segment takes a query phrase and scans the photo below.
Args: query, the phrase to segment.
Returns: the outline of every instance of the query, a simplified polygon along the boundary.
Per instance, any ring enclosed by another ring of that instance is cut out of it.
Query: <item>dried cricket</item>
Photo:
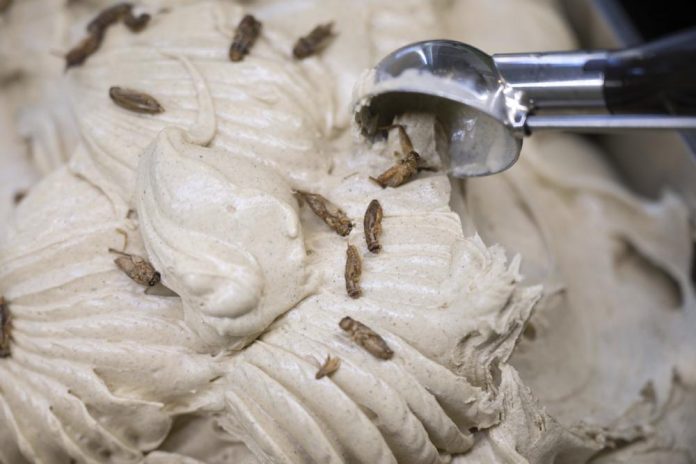
[[[104,30],[121,19],[126,13],[132,11],[132,5],[127,3],[118,3],[102,10],[87,24],[87,31],[91,33]]]
[[[13,1],[14,0],[0,0],[0,14],[1,14],[8,10],[11,5],[12,5]]]
[[[404,126],[400,124],[394,124],[378,128],[385,130],[397,129],[399,132],[399,137],[401,148],[403,154],[407,154],[415,150],[411,140]]]
[[[357,248],[353,245],[349,244],[346,252],[347,258],[345,268],[345,279],[346,289],[349,296],[354,299],[358,298],[362,295],[362,291],[360,287],[360,279],[362,271],[362,264],[360,255]]]
[[[88,33],[103,32],[109,27],[122,19],[124,23],[132,32],[138,32],[142,30],[150,20],[150,15],[145,14],[135,17],[132,12],[133,6],[131,3],[119,3],[103,10],[88,24],[87,29]]]
[[[370,328],[362,323],[347,316],[340,321],[339,326],[345,331],[349,333],[353,341],[378,358],[387,360],[392,358],[394,353],[389,347],[382,337],[375,332]]]
[[[133,15],[130,11],[123,16],[123,23],[130,31],[135,32],[139,32],[143,30],[147,25],[152,17],[148,14],[144,13],[138,16]]]
[[[155,114],[163,112],[165,110],[156,99],[148,94],[131,89],[114,86],[109,89],[109,96],[117,105],[123,108],[134,112],[150,114]]]
[[[65,55],[66,65],[66,69],[75,66],[80,65],[85,62],[87,58],[97,50],[101,44],[103,37],[103,32],[92,33],[83,39]]]
[[[25,197],[27,195],[27,191],[25,190],[19,190],[14,193],[13,197],[13,201],[14,205],[18,205]]]
[[[406,156],[396,164],[383,173],[377,178],[369,178],[384,188],[388,186],[393,187],[397,187],[409,181],[421,170],[433,170],[432,168],[420,166],[421,161],[421,157],[415,150],[412,142],[404,126],[399,124],[396,124],[379,128],[385,130],[397,129],[399,132],[399,137],[402,153]]]
[[[326,46],[333,33],[333,21],[326,24],[316,26],[309,34],[298,39],[293,48],[293,54],[296,59],[304,59],[318,52]]]
[[[110,248],[109,252],[120,255],[119,257],[114,260],[115,264],[130,278],[138,284],[151,287],[156,285],[160,282],[161,276],[145,258],[139,256],[126,253]]]
[[[81,64],[101,46],[107,28],[122,19],[127,28],[134,32],[139,32],[146,26],[150,19],[150,15],[146,14],[142,14],[138,16],[133,15],[132,11],[133,5],[129,3],[120,3],[102,11],[88,24],[87,29],[88,35],[66,54],[66,69]]]
[[[383,188],[390,187],[397,187],[402,185],[412,179],[419,172],[419,165],[421,158],[417,152],[411,151],[406,157],[393,166],[388,169],[376,178],[370,177],[371,179]]]
[[[316,373],[315,377],[317,380],[330,375],[337,371],[340,366],[341,362],[340,358],[327,355],[326,359],[323,364]]]
[[[231,45],[229,51],[229,59],[234,62],[239,62],[247,55],[260,34],[262,26],[261,22],[251,15],[245,15],[238,25]]]
[[[10,316],[8,307],[3,297],[0,295],[0,358],[7,357],[10,355]]]
[[[368,250],[373,253],[379,253],[381,250],[381,245],[379,241],[379,237],[382,232],[381,222],[383,217],[383,211],[381,205],[378,200],[373,199],[368,206],[364,218],[364,232]]]
[[[347,236],[352,229],[353,225],[351,221],[343,211],[321,195],[302,191],[296,191],[302,200],[306,201],[309,206],[315,214],[321,218],[324,222],[341,236]]]

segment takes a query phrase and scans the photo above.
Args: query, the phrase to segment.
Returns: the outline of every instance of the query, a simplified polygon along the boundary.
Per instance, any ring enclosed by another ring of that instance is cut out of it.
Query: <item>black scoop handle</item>
[[[696,28],[692,28],[651,43],[632,48],[610,52],[604,64],[604,96],[608,110],[613,113],[645,113],[684,115],[696,115]]]

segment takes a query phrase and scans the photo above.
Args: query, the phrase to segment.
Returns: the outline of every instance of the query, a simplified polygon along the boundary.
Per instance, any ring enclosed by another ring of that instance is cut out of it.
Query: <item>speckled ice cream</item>
[[[0,462],[41,462],[258,462],[461,463],[516,462],[690,462],[694,457],[694,345],[695,309],[688,269],[691,251],[687,213],[678,198],[667,193],[659,202],[641,201],[620,186],[595,152],[578,139],[562,135],[529,140],[518,165],[503,175],[460,183],[439,172],[423,172],[402,187],[382,189],[368,179],[395,163],[396,131],[387,140],[368,147],[351,127],[350,100],[356,79],[382,55],[410,41],[449,35],[491,52],[574,46],[552,4],[539,1],[425,1],[315,1],[143,1],[141,9],[154,15],[146,30],[135,35],[119,24],[110,29],[100,50],[82,66],[63,72],[59,54],[78,41],[87,21],[109,1],[18,0],[0,20],[0,97],[6,102],[0,160],[15,175],[2,190],[5,214],[0,252],[0,289],[12,314],[12,356],[0,360]],[[177,297],[149,295],[115,266],[109,247],[148,257]],[[342,208],[356,225],[348,237],[340,237],[295,198],[294,189],[320,193]],[[428,166],[439,167],[442,140],[436,120],[415,113],[401,119]],[[378,359],[353,342],[337,324],[346,315],[363,322],[380,334],[395,353],[391,360]],[[235,26],[247,11],[263,21],[263,34],[243,62],[231,63],[226,56]],[[289,53],[296,38],[329,19],[335,21],[336,36],[322,55],[297,62]],[[136,89],[154,96],[166,110],[158,115],[140,115],[116,106],[107,95],[112,84]],[[379,199],[384,211],[381,253],[368,252],[361,221],[371,199]],[[361,299],[348,298],[343,275],[347,244],[356,245],[363,259]],[[28,187],[36,176],[21,158],[21,136],[32,138],[33,166],[44,177],[15,208],[10,202],[15,189]],[[317,380],[314,375],[328,354],[343,360],[334,375]]]

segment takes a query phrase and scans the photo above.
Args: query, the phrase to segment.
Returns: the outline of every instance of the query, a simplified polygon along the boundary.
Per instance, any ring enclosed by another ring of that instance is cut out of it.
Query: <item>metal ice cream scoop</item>
[[[364,134],[373,136],[379,127],[388,126],[396,115],[406,112],[426,112],[435,114],[448,135],[451,174],[458,177],[489,175],[507,169],[518,159],[523,137],[538,131],[550,129],[583,132],[598,132],[647,129],[696,129],[696,28],[637,48],[614,51],[586,51],[489,55],[467,44],[446,40],[425,41],[408,45],[389,54],[364,78],[358,89],[358,99],[355,105],[356,119]]]

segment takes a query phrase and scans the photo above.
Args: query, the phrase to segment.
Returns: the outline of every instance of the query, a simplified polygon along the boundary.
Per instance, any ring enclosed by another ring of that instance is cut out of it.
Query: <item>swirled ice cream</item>
[[[446,462],[688,462],[694,458],[694,343],[689,337],[696,311],[689,274],[691,247],[687,210],[671,193],[656,201],[641,200],[623,188],[593,148],[571,135],[536,137],[527,142],[519,164],[502,175],[465,182],[451,180],[441,168],[442,140],[437,120],[424,113],[398,117],[427,169],[400,186],[383,188],[370,180],[395,164],[401,149],[398,130],[370,145],[352,128],[349,104],[357,76],[383,55],[406,42],[447,35],[493,52],[548,48],[547,39],[566,49],[574,44],[553,6],[539,1],[407,1],[290,1],[142,1],[135,10],[152,14],[146,28],[136,34],[120,23],[109,27],[98,50],[81,65],[65,70],[60,56],[83,38],[86,24],[110,2],[15,1],[0,19],[0,95],[6,103],[2,129],[12,136],[0,155],[12,172],[28,172],[9,179],[4,208],[9,211],[0,252],[0,291],[9,315],[9,356],[0,359],[0,462],[40,462],[296,462],[423,463]],[[159,273],[167,292],[159,294],[131,279],[114,262],[118,252],[145,258]],[[343,211],[353,224],[348,236],[337,234],[296,192],[317,193]],[[227,54],[237,26],[247,13],[263,23],[261,34],[242,61],[231,62]],[[136,113],[114,103],[108,94],[111,86],[133,89],[155,98],[165,111],[155,114]],[[295,40],[331,20],[336,34],[318,53],[300,61],[291,55]],[[338,323],[347,316],[367,327],[394,353],[381,359]],[[368,250],[362,217],[373,199],[383,207],[379,254]],[[348,295],[344,276],[347,246],[356,246],[361,263],[359,299]],[[316,374],[328,356],[341,360],[337,370],[319,379]],[[5,155],[22,151],[21,136],[29,139],[33,159]],[[489,31],[483,24],[510,23],[510,34]],[[9,196],[31,186],[15,207]],[[29,166],[44,176],[35,184]]]

